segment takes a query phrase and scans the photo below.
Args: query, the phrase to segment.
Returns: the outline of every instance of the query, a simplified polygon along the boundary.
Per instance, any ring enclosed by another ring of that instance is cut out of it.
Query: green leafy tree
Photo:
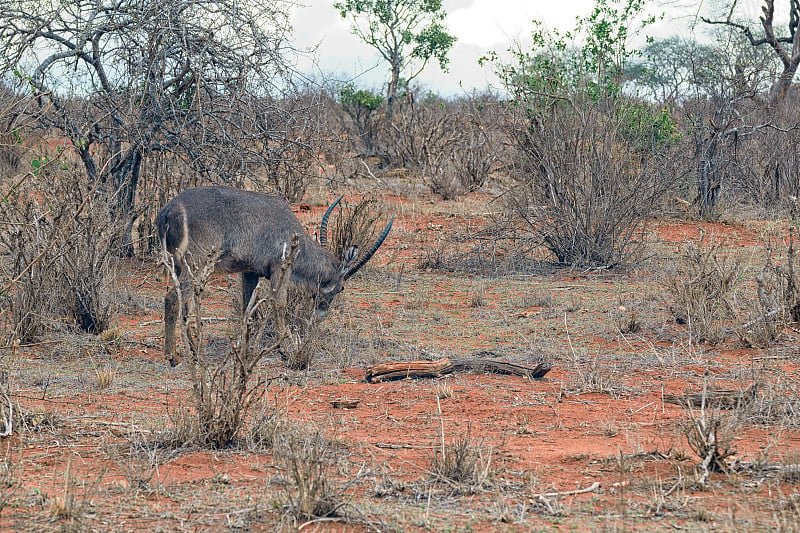
[[[384,97],[364,89],[357,89],[351,83],[339,89],[339,98],[340,104],[351,120],[356,134],[362,141],[366,155],[373,155],[376,147],[377,129],[378,122],[377,115],[384,102]]]
[[[390,79],[387,91],[387,117],[391,118],[397,95],[401,85],[406,84],[419,75],[431,59],[436,59],[442,69],[446,71],[449,60],[447,54],[457,39],[448,33],[443,23],[446,14],[442,6],[442,0],[342,0],[333,4],[342,17],[352,21],[352,33],[370,46],[376,49],[390,66]]]

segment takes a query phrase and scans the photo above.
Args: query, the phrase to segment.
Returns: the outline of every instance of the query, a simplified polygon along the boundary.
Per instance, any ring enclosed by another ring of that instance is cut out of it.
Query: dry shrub
[[[3,194],[4,208],[0,213],[0,249],[3,257],[0,266],[3,283],[4,313],[8,328],[7,335],[28,342],[61,327],[65,321],[86,332],[99,333],[108,328],[117,310],[117,305],[113,291],[117,272],[113,246],[124,227],[113,218],[108,208],[108,197],[94,184],[86,183],[85,178],[67,163],[48,161],[44,157],[39,160],[41,166]]]
[[[126,478],[129,489],[136,492],[142,491],[150,494],[155,487],[151,484],[154,477],[158,479],[158,470],[162,461],[159,452],[160,443],[145,438],[136,430],[132,426],[128,441],[120,444],[113,443],[106,446],[105,451],[108,458],[116,464]]]
[[[309,341],[296,333],[287,322],[287,306],[292,264],[299,249],[299,238],[295,236],[280,268],[273,275],[273,280],[261,278],[241,317],[231,349],[219,361],[205,358],[204,333],[201,296],[219,258],[220,251],[212,251],[205,260],[192,264],[187,263],[182,267],[189,273],[190,299],[185,308],[180,289],[176,292],[181,315],[188,309],[188,316],[181,316],[179,322],[184,346],[190,354],[185,360],[191,377],[196,423],[182,423],[175,434],[186,434],[177,443],[186,438],[199,444],[222,448],[235,443],[250,411],[263,397],[268,377],[259,370],[259,363],[267,354],[279,352],[292,364],[304,358],[303,352],[309,345]],[[165,262],[176,288],[180,283],[170,256],[165,256]]]
[[[489,226],[475,231],[466,231],[462,234],[445,238],[439,237],[422,248],[424,255],[419,256],[415,268],[474,274],[485,276],[500,276],[518,274],[537,274],[546,275],[554,272],[556,268],[551,261],[545,259],[539,246],[525,237],[516,224],[504,215],[493,218]]]
[[[274,152],[275,156],[266,162],[266,169],[265,180],[272,190],[283,196],[291,203],[296,203],[302,199],[315,174],[315,167],[319,167],[319,161],[313,152],[305,146],[298,144],[294,139],[278,139],[270,143],[270,150]]]
[[[733,148],[723,145],[725,156],[731,161],[722,161],[723,165],[734,167],[724,177],[722,184],[729,202],[740,209],[755,208],[762,216],[771,217],[778,213],[795,210],[800,193],[800,133],[794,126],[800,118],[797,91],[786,97],[778,108],[758,107],[749,111],[747,118],[751,124],[772,124],[778,127],[760,129],[753,135],[735,138]],[[742,121],[741,110],[737,109],[734,120]],[[725,131],[724,126],[717,124],[721,131]]]
[[[278,439],[286,432],[289,421],[286,408],[280,405],[278,399],[279,395],[274,393],[272,402],[271,403],[266,393],[264,399],[260,404],[259,408],[252,418],[245,436],[247,445],[249,449],[255,451],[267,449],[272,449]]]
[[[641,320],[637,311],[630,305],[624,305],[621,301],[620,304],[616,310],[612,311],[612,317],[618,331],[623,334],[631,334],[640,332],[643,328]]]
[[[800,427],[800,384],[791,376],[787,376],[782,371],[777,379],[766,379],[759,382],[758,393],[752,401],[747,403],[743,414],[749,422],[771,426],[794,428]]]
[[[782,497],[775,503],[776,509],[774,513],[776,518],[776,523],[774,527],[776,531],[784,531],[788,532],[797,530],[797,524],[800,523],[800,496],[796,492]]]
[[[697,411],[689,405],[689,419],[684,422],[683,429],[688,445],[700,460],[700,483],[705,483],[712,472],[728,472],[727,459],[736,453],[733,444],[741,427],[739,416],[735,411],[725,411],[719,408],[709,408],[704,396],[702,407]]]
[[[318,321],[311,316],[310,305],[287,306],[287,325],[286,330],[287,334],[279,349],[283,360],[288,368],[295,370],[305,370],[310,368],[320,348],[320,340],[318,336]],[[303,293],[300,297],[300,304],[310,304],[311,300]],[[307,308],[307,311],[300,313],[290,313],[290,309],[296,310],[300,308]]]
[[[507,156],[504,152],[505,136],[500,123],[502,113],[498,97],[492,93],[474,95],[460,102],[458,116],[461,122],[460,129],[462,134],[453,151],[450,165],[455,178],[456,193],[473,192],[481,188],[489,180],[490,176]]]
[[[785,260],[775,260],[775,251],[770,241],[765,241],[765,252],[762,256],[765,262],[756,278],[757,288],[757,302],[750,314],[747,322],[738,328],[740,338],[746,345],[760,347],[770,346],[775,343],[786,325],[800,320],[800,281],[798,277],[794,246],[794,228],[790,226],[788,243],[785,250]]]
[[[189,351],[189,357],[185,358],[193,385],[193,397],[197,420],[196,426],[188,425],[189,430],[197,429],[193,439],[200,444],[220,448],[229,446],[237,436],[249,409],[258,398],[263,382],[263,376],[256,376],[256,383],[250,383],[256,365],[265,354],[277,348],[275,344],[263,350],[258,345],[259,336],[254,328],[254,324],[263,324],[265,320],[253,321],[254,314],[265,300],[262,295],[264,283],[260,283],[256,289],[241,322],[240,337],[221,362],[212,362],[205,357],[204,330],[202,317],[201,296],[219,258],[220,252],[214,251],[202,263],[181,267],[189,270],[191,287],[190,302],[183,303],[181,291],[177,289],[181,331],[184,347]],[[169,256],[164,260],[177,288],[181,284]],[[183,316],[187,309],[189,316]]]
[[[337,454],[336,447],[318,429],[304,426],[286,426],[274,440],[273,451],[277,468],[284,474],[284,487],[282,499],[284,518],[293,524],[321,518],[340,516],[344,504],[345,488],[340,486],[332,476]]]
[[[448,485],[458,492],[465,493],[473,493],[482,490],[488,486],[493,475],[492,462],[495,452],[493,447],[487,445],[481,440],[476,440],[471,437],[471,426],[468,425],[466,432],[447,442],[443,430],[440,439],[429,458],[429,468],[434,480]]]
[[[378,135],[384,116],[383,110],[384,96],[365,89],[357,89],[352,83],[339,88],[338,95],[339,105],[343,113],[339,113],[339,121],[353,148],[357,153],[369,157],[377,154],[379,141]]]
[[[508,210],[527,228],[527,238],[549,250],[559,265],[582,267],[613,267],[636,260],[642,251],[646,221],[656,214],[663,198],[674,184],[675,175],[665,169],[672,155],[672,125],[667,112],[627,97],[610,86],[594,83],[593,72],[573,71],[565,65],[571,62],[559,53],[553,58],[541,50],[541,56],[519,54],[520,64],[504,67],[501,75],[514,98],[506,107],[505,129],[516,152],[511,160],[512,174],[519,184],[507,195]]]
[[[0,134],[0,176],[7,176],[15,174],[21,169],[22,155],[22,150],[18,141],[13,134],[9,135],[4,135]]]
[[[179,449],[186,446],[192,446],[201,441],[201,430],[198,423],[199,419],[194,405],[188,405],[182,401],[176,401],[170,405],[168,412],[169,423],[162,430],[155,433],[154,440],[154,444],[159,447],[166,449]]]
[[[385,207],[376,195],[364,195],[357,204],[350,204],[344,198],[340,203],[339,210],[331,228],[330,249],[336,257],[343,257],[346,250],[352,245],[358,246],[360,254],[365,253],[375,240],[379,228],[378,223],[386,211]]]
[[[22,478],[22,457],[21,452],[15,450],[10,446],[6,446],[0,460],[0,513],[12,502],[15,495],[19,493],[20,489],[18,485]]]
[[[568,392],[578,394],[595,393],[602,394],[617,395],[625,388],[620,378],[614,367],[596,356],[589,356],[580,359],[573,352],[573,373],[565,387]]]
[[[703,234],[698,242],[688,241],[682,252],[676,269],[665,281],[665,287],[669,300],[667,304],[677,322],[688,324],[690,337],[695,341],[716,343],[724,339],[724,322],[735,317],[736,311],[735,302],[737,289],[741,279],[742,271],[739,256],[731,257],[721,251],[719,244],[708,244]]]
[[[500,139],[494,124],[487,128],[494,116],[488,111],[496,102],[492,95],[481,95],[462,101],[449,102],[431,95],[414,94],[395,108],[392,124],[388,125],[382,135],[389,158],[394,164],[418,170],[432,192],[440,195],[447,200],[478,189],[488,180],[490,174],[498,165]]]
[[[23,138],[20,133],[22,124],[20,122],[22,115],[21,111],[26,102],[23,97],[15,93],[4,83],[0,82],[0,176],[7,177],[13,176],[21,170],[24,153]]]

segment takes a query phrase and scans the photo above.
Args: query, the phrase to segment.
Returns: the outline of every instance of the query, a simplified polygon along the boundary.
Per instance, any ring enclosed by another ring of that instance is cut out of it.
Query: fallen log
[[[753,384],[742,390],[733,390],[711,389],[701,392],[691,393],[687,392],[682,395],[668,394],[663,395],[663,402],[679,405],[686,408],[692,408],[696,409],[705,408],[732,409],[741,408],[753,402],[757,399],[757,384]]]
[[[365,380],[370,383],[409,378],[432,378],[439,377],[452,371],[453,367],[452,361],[448,358],[442,358],[435,361],[410,361],[404,362],[384,363],[371,366],[366,371]]]
[[[550,364],[542,362],[538,363],[535,367],[529,367],[504,361],[493,359],[483,359],[482,358],[457,358],[453,360],[454,371],[468,371],[522,376],[534,379],[540,379],[549,372],[551,368]]]
[[[465,358],[454,358],[444,357],[437,360],[427,361],[415,361],[384,363],[371,366],[366,371],[365,380],[370,383],[410,378],[436,378],[451,373],[461,371],[470,371],[484,373],[493,373],[522,376],[534,379],[538,379],[547,374],[552,367],[547,363],[539,363],[534,368],[494,359],[485,359],[473,357]]]

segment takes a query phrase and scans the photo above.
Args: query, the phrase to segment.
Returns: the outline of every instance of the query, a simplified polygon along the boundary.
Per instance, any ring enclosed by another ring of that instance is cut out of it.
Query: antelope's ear
[[[345,252],[342,260],[341,273],[343,274],[347,272],[358,257],[358,247],[352,244]]]

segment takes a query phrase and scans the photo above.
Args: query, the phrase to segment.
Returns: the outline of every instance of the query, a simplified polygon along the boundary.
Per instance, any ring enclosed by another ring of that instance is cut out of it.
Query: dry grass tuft
[[[696,410],[689,405],[689,419],[683,423],[683,429],[688,445],[700,460],[700,472],[699,483],[705,484],[712,473],[728,471],[727,459],[736,453],[733,444],[741,429],[741,423],[738,412],[726,412],[719,408],[708,408],[709,403],[704,401],[700,409]]]
[[[488,445],[482,440],[476,440],[471,437],[471,426],[468,426],[466,432],[447,442],[443,432],[440,441],[429,457],[429,470],[434,481],[446,484],[458,493],[465,493],[470,494],[483,490],[489,486],[493,475],[492,463],[495,452],[494,448]]]
[[[108,366],[95,369],[95,385],[97,389],[104,390],[110,388],[116,378],[117,370],[112,366]]]
[[[441,400],[446,399],[453,397],[454,393],[452,387],[446,382],[440,382],[436,384],[436,397]]]
[[[336,456],[336,446],[323,435],[320,430],[306,426],[284,426],[273,442],[273,452],[277,468],[283,473],[284,481],[281,501],[283,512],[283,520],[292,525],[321,518],[340,517],[345,503],[345,488],[339,485],[333,477],[332,472]]]
[[[477,284],[472,290],[470,296],[470,307],[475,308],[480,308],[486,305],[486,299],[485,288],[483,284]]]
[[[66,531],[79,531],[84,529],[83,522],[93,494],[103,477],[103,473],[94,479],[78,480],[72,470],[72,459],[70,455],[64,474],[64,482],[62,492],[51,497],[49,503],[49,512],[54,519],[63,521],[61,530]]]
[[[665,288],[669,297],[668,306],[678,324],[688,324],[690,339],[700,342],[719,343],[724,337],[724,322],[734,317],[736,310],[735,303],[737,290],[742,278],[743,271],[739,257],[731,257],[722,252],[718,244],[707,244],[704,234],[697,242],[688,242],[680,256],[678,269],[665,280]]]

